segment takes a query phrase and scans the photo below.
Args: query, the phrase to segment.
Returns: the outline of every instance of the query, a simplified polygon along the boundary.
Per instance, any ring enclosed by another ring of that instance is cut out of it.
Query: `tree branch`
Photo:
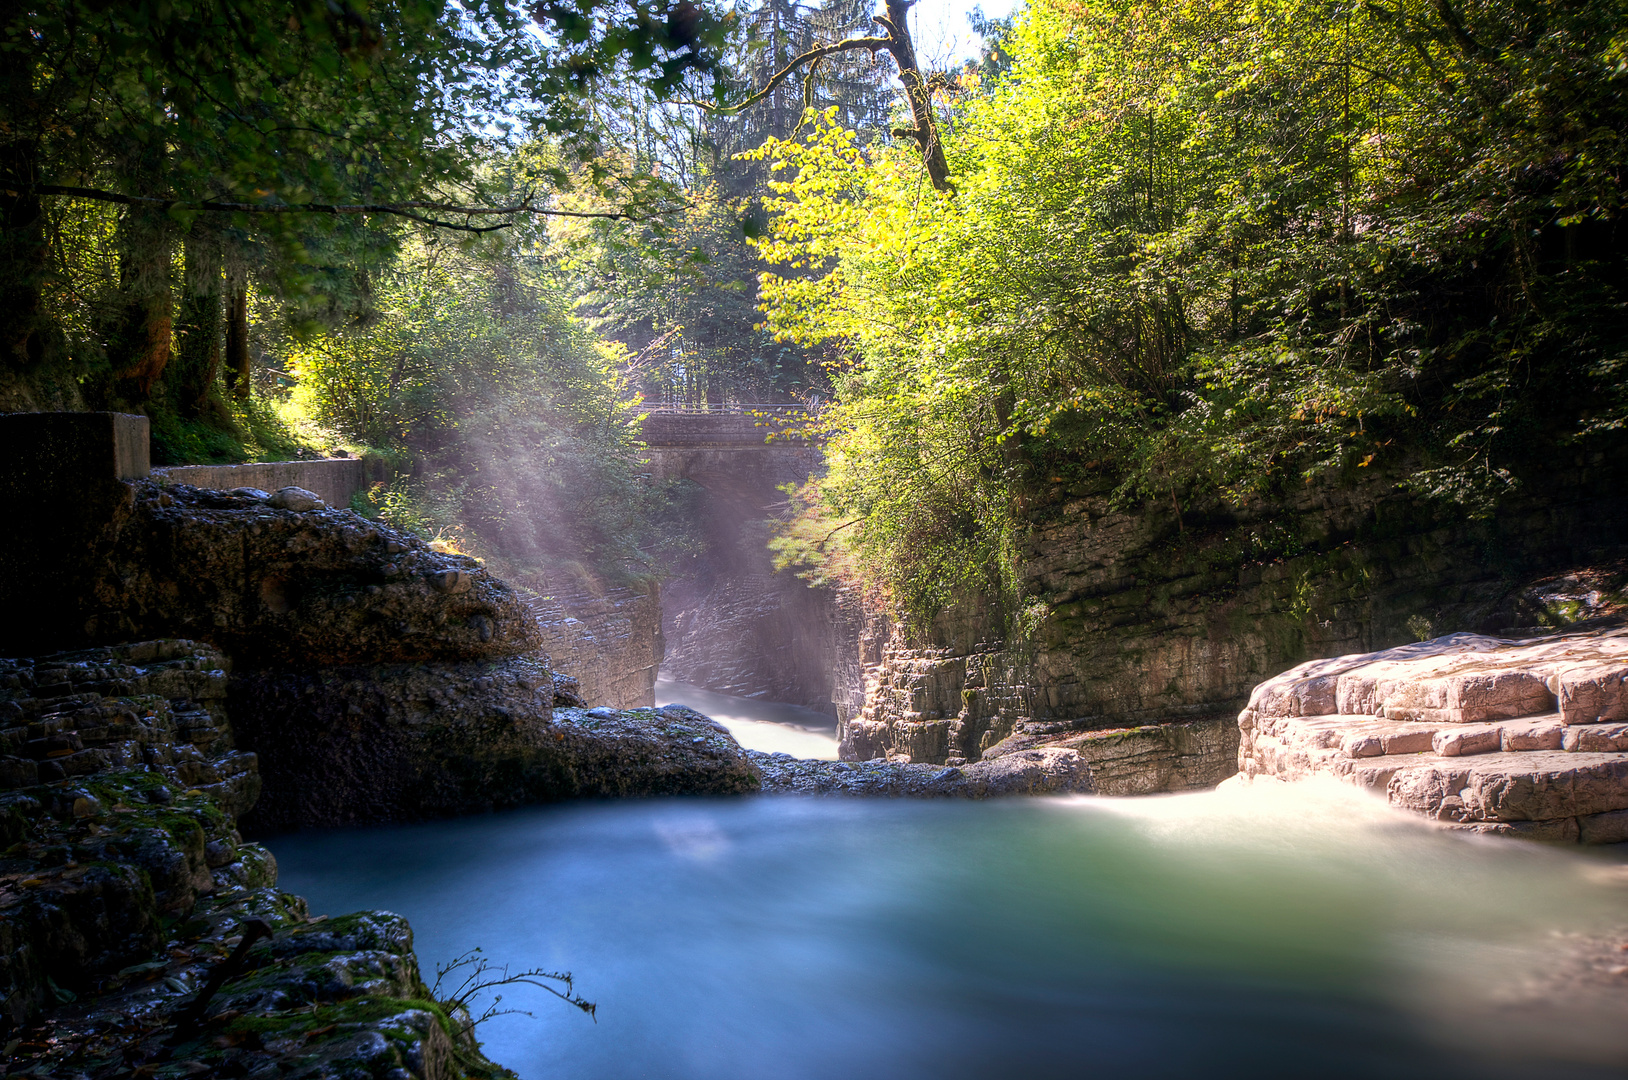
[[[63,185],[38,184],[28,188],[35,194],[73,197],[125,205],[156,208],[165,211],[175,208],[205,212],[235,212],[261,214],[322,213],[333,215],[382,214],[398,216],[438,228],[479,233],[509,228],[513,222],[484,226],[435,219],[414,211],[425,211],[474,217],[523,214],[576,218],[624,220],[642,220],[641,216],[625,211],[575,211],[545,208],[534,205],[530,199],[506,207],[483,207],[421,201],[368,204],[275,204],[213,201],[191,202],[184,200],[136,196],[98,189]],[[676,212],[681,206],[651,212],[651,216]],[[13,196],[22,194],[15,189],[0,189]]]
[[[863,50],[868,51],[874,56],[877,51],[891,49],[890,39],[883,37],[865,37],[848,39],[828,45],[818,46],[793,59],[771,77],[761,89],[739,103],[729,106],[718,106],[700,102],[685,102],[722,115],[735,115],[754,105],[765,98],[790,77],[802,66],[840,53]]]

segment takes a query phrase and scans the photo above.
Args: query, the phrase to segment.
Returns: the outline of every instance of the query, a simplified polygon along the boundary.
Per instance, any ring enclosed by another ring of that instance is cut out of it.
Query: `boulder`
[[[100,531],[62,552],[35,554],[39,560],[71,561],[81,578],[58,591],[48,626],[18,619],[0,635],[88,642],[173,637],[207,640],[244,666],[486,660],[533,652],[542,644],[535,620],[511,588],[468,557],[434,551],[425,541],[349,511],[326,508],[307,493],[288,488],[268,498],[253,490],[219,491],[133,480],[127,509],[108,518]]]
[[[1018,795],[1087,794],[1095,792],[1091,768],[1077,751],[1053,746],[1016,751],[996,758],[962,766],[891,762],[880,760],[858,762],[799,759],[783,754],[748,752],[762,774],[764,792],[885,797],[939,797],[984,798]]]
[[[726,730],[697,713],[682,708],[621,710],[554,707],[562,692],[552,673],[539,659],[520,657],[494,662],[352,665],[298,671],[269,669],[241,673],[233,679],[230,703],[237,731],[258,753],[267,792],[245,826],[261,832],[299,827],[428,818],[579,797],[733,793],[757,790],[758,777],[749,759]]]
[[[1464,830],[1556,842],[1615,843],[1628,838],[1628,733],[1628,649],[1628,629],[1594,630],[1516,640],[1461,633],[1372,653],[1304,663],[1256,687],[1240,717],[1240,781],[1331,775],[1384,793],[1392,804]]]

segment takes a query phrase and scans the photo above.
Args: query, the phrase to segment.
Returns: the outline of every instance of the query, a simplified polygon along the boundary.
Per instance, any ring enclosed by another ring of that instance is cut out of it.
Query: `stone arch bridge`
[[[834,605],[825,590],[813,589],[787,571],[774,571],[767,546],[773,522],[785,505],[784,485],[803,483],[823,465],[821,440],[802,431],[813,417],[805,406],[772,404],[647,405],[643,433],[653,477],[693,483],[692,515],[705,549],[685,563],[661,590],[665,654],[663,675],[721,692],[808,705],[834,712],[831,655]]]
[[[641,431],[648,447],[653,476],[664,479],[688,479],[721,496],[758,502],[765,486],[771,502],[781,484],[806,480],[821,463],[822,453],[817,439],[811,439],[802,431],[814,417],[804,405],[768,404],[702,404],[648,404]]]

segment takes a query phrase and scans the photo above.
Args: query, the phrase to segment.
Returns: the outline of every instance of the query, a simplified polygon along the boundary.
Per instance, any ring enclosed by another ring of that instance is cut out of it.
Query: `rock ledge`
[[[1257,686],[1237,721],[1241,734],[1239,783],[1327,774],[1386,794],[1392,804],[1468,830],[1564,842],[1609,843],[1628,841],[1628,628],[1510,640],[1463,633],[1382,651],[1307,662]]]

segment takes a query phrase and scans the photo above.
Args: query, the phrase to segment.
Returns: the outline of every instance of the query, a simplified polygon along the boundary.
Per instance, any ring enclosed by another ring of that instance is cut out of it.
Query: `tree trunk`
[[[247,280],[231,281],[228,294],[226,334],[225,377],[227,385],[239,400],[248,400],[251,392],[249,340],[247,310]]]
[[[222,319],[221,305],[222,261],[221,241],[218,233],[195,226],[185,242],[185,281],[179,331],[179,349],[166,381],[173,391],[176,405],[183,416],[196,419],[206,408],[220,364]]]
[[[169,363],[172,344],[173,317],[170,281],[171,265],[171,227],[168,217],[159,209],[131,206],[122,217],[118,231],[121,304],[107,336],[108,357],[120,395],[137,404],[148,399]],[[132,191],[149,195],[156,189],[164,148],[138,148],[127,170]]]
[[[17,194],[0,193],[0,349],[5,363],[20,368],[33,366],[45,358],[47,328],[42,324],[41,285],[47,270],[47,249],[43,226],[43,211],[39,197],[17,183]],[[30,171],[35,148],[31,145],[13,145],[0,152],[0,182],[9,185]]]
[[[6,102],[14,132],[0,144],[0,364],[20,368],[33,366],[45,359],[53,328],[44,317],[42,306],[42,285],[48,270],[48,254],[41,201],[31,188],[39,179],[39,143],[24,133],[29,128],[24,116],[36,107],[35,64],[24,54],[10,54],[0,76],[0,101]],[[8,4],[1,10],[8,19],[16,17],[15,5]]]
[[[907,24],[907,12],[916,0],[886,0],[886,16],[877,18],[887,30],[890,43],[888,47],[900,69],[900,77],[911,112],[914,129],[908,133],[918,142],[930,182],[935,190],[954,194],[955,189],[949,178],[949,171],[935,120],[932,115],[930,94],[919,68]]]

